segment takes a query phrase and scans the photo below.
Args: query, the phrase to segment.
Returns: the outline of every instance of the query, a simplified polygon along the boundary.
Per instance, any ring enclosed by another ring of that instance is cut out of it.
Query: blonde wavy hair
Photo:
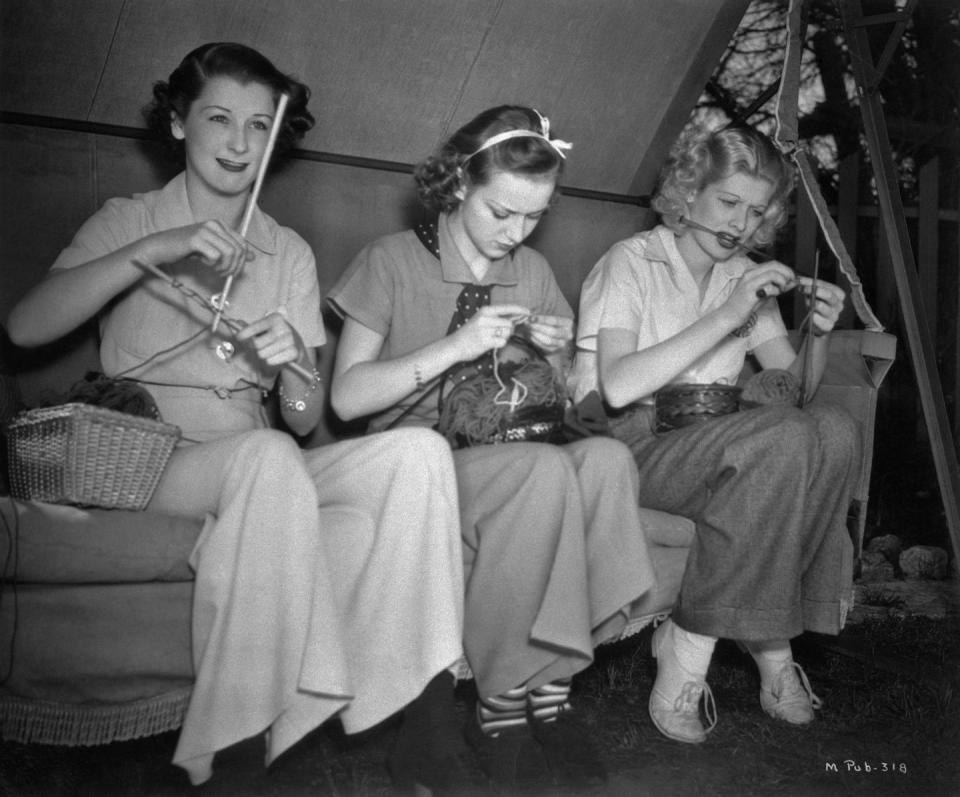
[[[679,219],[686,211],[686,198],[708,185],[739,173],[766,180],[773,185],[774,191],[761,223],[751,240],[764,247],[773,241],[777,231],[788,220],[787,200],[794,187],[794,173],[791,164],[767,136],[750,127],[728,127],[713,131],[698,125],[687,129],[674,144],[661,172],[659,186],[650,206],[661,215],[664,224],[679,233],[685,230]]]

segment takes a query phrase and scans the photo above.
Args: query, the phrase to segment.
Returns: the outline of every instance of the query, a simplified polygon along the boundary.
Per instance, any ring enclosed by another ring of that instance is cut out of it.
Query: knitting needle
[[[725,244],[732,245],[749,253],[765,259],[769,258],[768,254],[747,245],[743,243],[733,235],[729,233],[721,231],[717,231],[696,222],[684,216],[680,216],[679,222],[684,225],[707,233],[716,237],[718,241]],[[764,288],[759,288],[756,292],[757,297],[761,299],[767,298],[768,294]]]
[[[202,296],[160,269],[137,259],[133,259],[133,264],[140,268],[145,270],[158,277],[209,312],[211,306]],[[289,368],[309,382],[313,382],[314,374],[295,362],[288,362],[283,367]],[[245,322],[239,321],[221,313],[221,321],[234,332],[238,332],[246,326]]]
[[[282,122],[284,113],[290,97],[284,92],[279,98],[272,126],[269,133],[268,139],[246,207],[239,231],[240,237],[245,239],[266,173],[267,168]],[[232,286],[233,273],[226,278],[222,292],[213,303],[216,311],[211,330],[215,334],[227,303],[227,299]]]
[[[801,395],[799,404],[802,408],[806,402],[808,390],[808,382],[810,375],[812,357],[813,337],[818,334],[813,323],[813,317],[816,298],[820,258],[820,251],[818,247],[815,254],[815,262],[810,293],[811,301],[811,307],[806,318],[807,327],[805,335],[804,357],[801,367]]]
[[[696,222],[684,216],[680,216],[679,222],[684,225],[712,235],[718,239],[721,243],[732,245],[747,252],[768,259],[769,255],[759,250],[742,243],[739,239],[730,233],[714,230]]]

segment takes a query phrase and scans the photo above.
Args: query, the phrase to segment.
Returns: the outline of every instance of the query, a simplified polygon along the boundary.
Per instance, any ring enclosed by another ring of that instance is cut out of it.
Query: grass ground
[[[796,653],[825,705],[813,726],[799,729],[776,723],[763,713],[757,699],[758,684],[752,662],[730,643],[719,643],[709,677],[719,713],[719,725],[704,745],[690,747],[665,739],[654,729],[646,714],[646,702],[655,672],[649,652],[649,631],[598,650],[596,665],[575,680],[575,703],[605,756],[611,779],[602,795],[720,797],[838,795],[959,795],[960,787],[960,617],[938,619],[921,617],[865,619],[834,639],[805,635],[794,644]],[[357,739],[347,739],[332,729],[321,729],[300,742],[266,771],[262,765],[262,740],[254,739],[230,749],[217,758],[214,778],[200,789],[191,788],[180,771],[169,764],[176,738],[175,733],[100,748],[70,749],[0,744],[0,792],[16,797],[164,795],[333,795],[375,797],[392,794],[382,763],[396,729],[389,722]],[[458,705],[465,717],[472,703],[471,684],[460,686]]]

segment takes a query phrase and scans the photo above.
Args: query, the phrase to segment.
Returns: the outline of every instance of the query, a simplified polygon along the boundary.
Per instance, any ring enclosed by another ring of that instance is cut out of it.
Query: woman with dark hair
[[[230,78],[242,85],[256,83],[269,90],[276,103],[281,94],[287,94],[288,102],[276,137],[275,152],[282,153],[288,151],[313,127],[315,119],[307,107],[310,96],[309,87],[288,75],[283,74],[264,56],[252,48],[237,43],[211,43],[199,47],[187,55],[166,81],[157,81],[153,87],[153,101],[143,109],[149,128],[181,158],[184,150],[184,140],[170,125],[174,117],[185,119],[193,102],[202,94],[209,79],[217,77]]]
[[[740,252],[770,243],[787,216],[786,202],[793,185],[791,166],[768,138],[749,128],[728,128],[714,132],[694,128],[677,142],[664,168],[653,204],[664,224],[614,245],[594,267],[582,288],[578,345],[573,380],[577,400],[597,388],[611,409],[612,433],[630,446],[639,469],[641,505],[691,517],[697,528],[677,602],[670,619],[658,627],[652,641],[659,668],[648,706],[652,721],[663,734],[680,742],[701,743],[716,722],[706,675],[717,637],[737,640],[751,653],[760,670],[760,704],[769,715],[797,726],[811,722],[820,703],[792,654],[789,640],[805,630],[836,635],[842,626],[852,598],[852,546],[845,524],[860,447],[855,421],[838,407],[806,403],[823,375],[829,333],[837,322],[845,297],[840,287],[799,275],[777,261],[754,262]],[[672,385],[736,385],[748,352],[773,379],[755,397],[784,400],[674,428],[658,419],[654,395]],[[798,354],[790,343],[774,297],[794,287],[806,295],[812,332]],[[705,700],[707,729],[700,716],[700,700]]]
[[[291,146],[312,124],[306,87],[281,73],[259,53],[240,44],[214,43],[195,49],[154,93],[151,123],[182,152],[185,169],[161,190],[110,200],[84,224],[44,280],[15,307],[10,317],[10,336],[21,345],[43,345],[96,315],[100,321],[102,367],[107,375],[137,379],[151,391],[165,421],[182,427],[183,443],[174,451],[150,503],[150,510],[207,518],[190,560],[196,574],[192,631],[195,682],[174,758],[196,784],[210,777],[215,752],[266,730],[268,763],[312,729],[337,714],[347,732],[363,731],[408,705],[400,736],[441,757],[447,739],[433,727],[437,690],[462,654],[462,581],[456,484],[449,449],[441,436],[428,430],[405,430],[301,451],[291,435],[268,428],[263,399],[276,385],[282,419],[298,435],[309,433],[321,419],[324,391],[317,365],[317,349],[325,343],[315,259],[304,239],[254,207],[245,238],[239,232],[283,93],[290,98],[278,142]],[[234,277],[225,317],[241,325],[212,327],[213,314],[170,284],[210,297]]]
[[[570,678],[591,663],[595,644],[623,630],[630,604],[655,584],[636,506],[637,484],[628,449],[614,440],[595,438],[559,446],[537,441],[463,447],[453,451],[459,487],[466,587],[464,650],[478,685],[479,704],[466,732],[485,772],[501,786],[551,779],[580,787],[605,777],[596,752],[570,715]],[[416,229],[386,236],[364,247],[330,293],[330,303],[344,319],[331,393],[334,409],[347,420],[368,415],[371,432],[395,426],[431,427],[439,423],[441,387],[497,372],[499,359],[518,335],[561,369],[569,356],[573,314],[543,256],[522,244],[552,204],[569,144],[553,137],[547,120],[530,107],[502,106],[487,110],[462,127],[414,172],[422,202],[437,215]]]

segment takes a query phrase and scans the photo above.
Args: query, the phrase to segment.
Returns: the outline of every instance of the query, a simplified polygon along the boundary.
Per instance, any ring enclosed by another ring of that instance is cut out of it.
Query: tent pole
[[[960,472],[936,364],[935,350],[930,330],[920,304],[919,281],[901,198],[879,91],[882,69],[878,69],[873,60],[865,28],[872,20],[863,17],[860,0],[839,0],[836,4],[841,15],[845,37],[849,50],[871,162],[874,170],[881,215],[909,343],[909,349],[919,389],[955,559],[960,558],[960,510],[957,503],[960,492]],[[892,47],[888,41],[883,66],[890,60],[886,54]],[[911,11],[915,3],[909,3],[906,10]],[[898,24],[896,29],[899,35],[903,25]]]

